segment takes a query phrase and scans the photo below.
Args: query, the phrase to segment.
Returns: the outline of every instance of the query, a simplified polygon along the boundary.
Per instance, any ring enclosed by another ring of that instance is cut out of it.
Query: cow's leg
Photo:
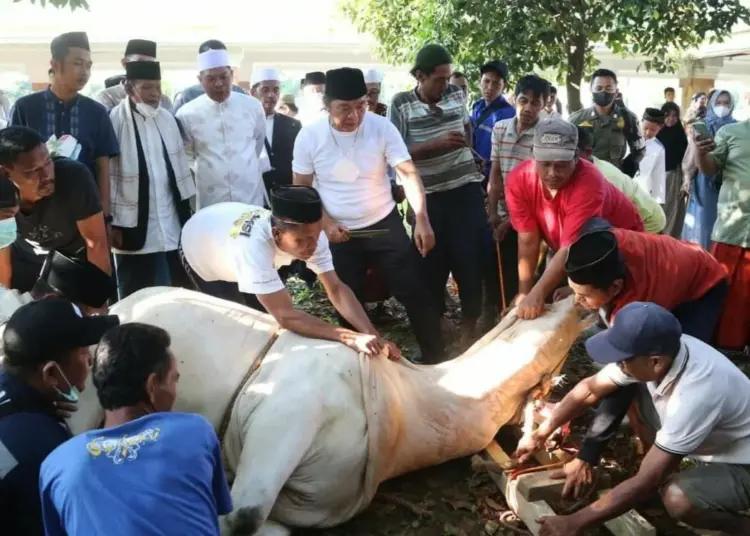
[[[279,494],[311,446],[322,423],[322,412],[316,394],[301,389],[290,396],[264,401],[251,417],[251,424],[246,428],[240,458],[232,488],[234,511],[224,519],[231,536],[250,536],[256,533],[265,536],[280,536],[288,534],[283,526],[266,521]],[[233,411],[242,411],[242,404],[238,404]]]

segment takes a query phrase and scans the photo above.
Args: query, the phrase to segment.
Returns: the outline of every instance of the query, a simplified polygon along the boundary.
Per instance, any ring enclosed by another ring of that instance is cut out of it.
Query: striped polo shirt
[[[498,163],[504,180],[513,168],[520,163],[533,157],[533,143],[535,128],[536,125],[524,131],[520,136],[516,132],[517,120],[516,117],[499,121],[494,125],[492,135],[492,149],[491,160]]]
[[[388,111],[389,117],[401,134],[407,146],[430,141],[453,131],[463,133],[470,119],[464,95],[458,86],[450,85],[437,106],[442,112],[436,112],[418,98],[416,89],[396,94]],[[426,194],[454,189],[471,182],[481,182],[483,177],[478,171],[471,151],[467,146],[435,157],[415,162],[423,182]]]

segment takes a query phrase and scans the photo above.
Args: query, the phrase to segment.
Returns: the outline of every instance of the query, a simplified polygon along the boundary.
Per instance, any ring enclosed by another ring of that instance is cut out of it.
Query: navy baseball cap
[[[634,302],[627,305],[620,310],[612,327],[588,339],[585,345],[588,353],[593,360],[604,365],[621,361],[637,356],[676,355],[680,349],[682,330],[681,324],[674,315],[659,305],[648,302]]]

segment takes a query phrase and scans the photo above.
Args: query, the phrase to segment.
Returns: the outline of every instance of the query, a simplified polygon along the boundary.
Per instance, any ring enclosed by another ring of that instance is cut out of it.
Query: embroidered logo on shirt
[[[261,216],[265,215],[269,212],[264,209],[257,209],[259,210],[250,211],[243,213],[233,224],[229,234],[231,238],[236,238],[240,236],[248,237],[250,234],[255,223]]]
[[[124,436],[118,439],[113,439],[101,437],[94,439],[87,444],[86,448],[90,455],[97,458],[103,454],[110,459],[117,465],[123,464],[126,461],[132,461],[136,460],[141,447],[146,444],[156,442],[160,436],[160,428],[150,428],[132,436]]]

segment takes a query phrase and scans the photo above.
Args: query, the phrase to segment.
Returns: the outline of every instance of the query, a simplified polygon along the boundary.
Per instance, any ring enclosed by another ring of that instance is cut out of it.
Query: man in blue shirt
[[[40,467],[47,455],[69,438],[70,433],[56,406],[56,402],[77,402],[78,394],[85,386],[90,360],[89,346],[97,343],[105,331],[119,322],[116,316],[83,317],[80,310],[67,300],[57,299],[46,299],[26,304],[18,309],[7,322],[3,336],[4,361],[0,371],[0,506],[0,526],[3,536],[37,536],[43,534],[42,517],[38,486]]]
[[[174,103],[174,113],[176,114],[179,108],[198,97],[199,97],[205,93],[202,84],[197,84],[187,88],[175,96]],[[209,40],[200,45],[198,53],[201,54],[209,50],[227,50],[226,46],[223,42],[216,40]],[[247,94],[247,92],[240,86],[233,84],[231,90],[238,93]]]
[[[46,536],[99,535],[115,532],[122,536],[219,536],[218,516],[228,514],[233,508],[221,458],[220,445],[211,423],[197,414],[171,413],[176,398],[179,375],[176,361],[170,350],[171,338],[163,329],[145,324],[129,323],[109,330],[99,342],[91,373],[99,401],[105,412],[104,428],[76,436],[56,449],[43,463],[39,481]]]
[[[95,178],[98,187],[105,220],[109,218],[110,210],[109,158],[119,155],[119,146],[106,109],[94,100],[79,94],[90,78],[92,64],[88,39],[84,32],[70,32],[56,37],[51,44],[52,64],[54,71],[53,82],[48,89],[20,98],[11,111],[10,124],[30,127],[38,132],[45,142],[53,135],[59,138],[66,134],[72,136],[80,143],[81,149],[77,160],[87,166]]]
[[[502,94],[506,87],[508,78],[508,68],[504,62],[497,60],[483,65],[480,70],[481,74],[480,85],[483,98],[473,104],[471,116],[473,139],[473,149],[482,160],[482,172],[484,176],[483,186],[486,190],[491,165],[492,141],[492,131],[496,122],[505,119],[515,117],[515,108],[505,100]]]

